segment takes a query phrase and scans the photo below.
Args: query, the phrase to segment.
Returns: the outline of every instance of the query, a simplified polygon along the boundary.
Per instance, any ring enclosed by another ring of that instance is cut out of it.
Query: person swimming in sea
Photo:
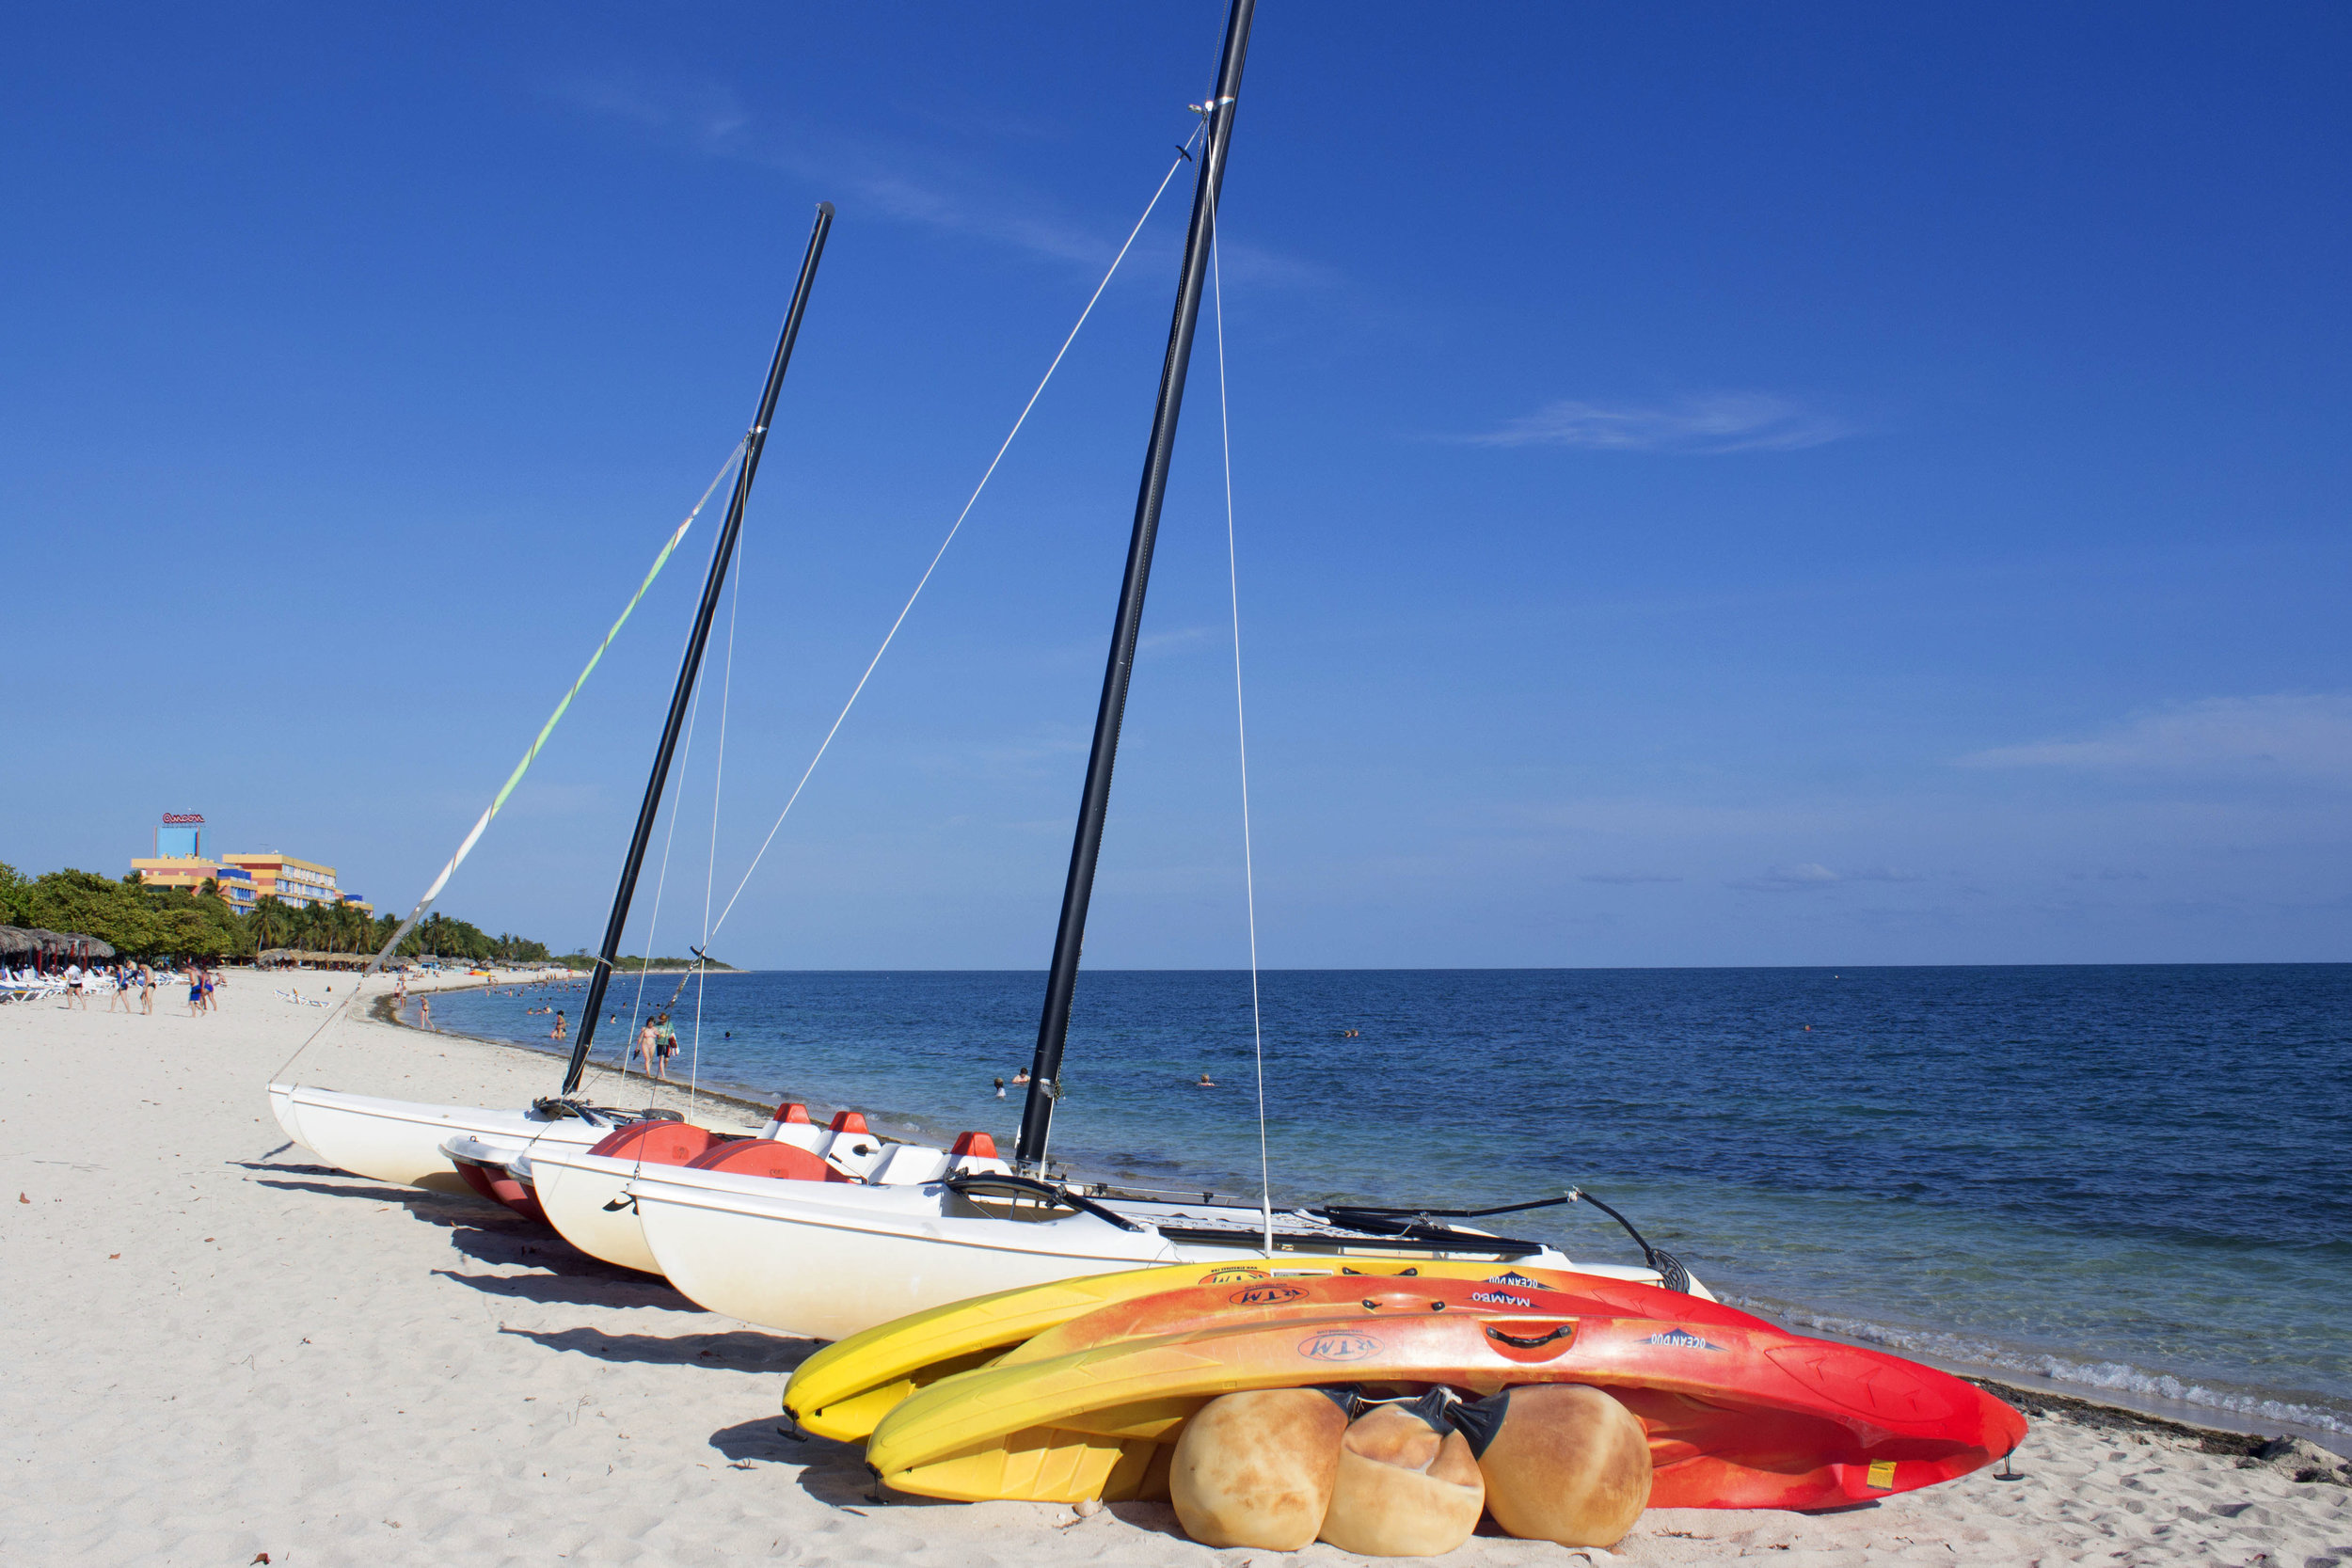
[[[1213,1081],[1208,1073],[1203,1072],[1199,1078],[1195,1086],[1207,1087],[1214,1087],[1217,1086]]]
[[[1025,1069],[1017,1069],[1010,1083],[1015,1086],[1026,1085],[1030,1081],[1030,1076]]]

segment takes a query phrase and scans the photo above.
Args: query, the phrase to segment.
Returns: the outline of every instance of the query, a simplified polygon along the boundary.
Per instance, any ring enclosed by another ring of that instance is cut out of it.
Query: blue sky
[[[2352,958],[2352,679],[2344,641],[2352,308],[2344,286],[2352,19],[2335,8],[1416,8],[1264,3],[1252,49],[1225,206],[1228,341],[1263,955],[1275,966],[1854,963]],[[204,812],[217,849],[267,847],[328,862],[382,907],[408,905],[463,833],[746,420],[817,199],[841,213],[747,529],[715,846],[716,677],[686,766],[656,947],[698,936],[707,880],[721,902],[1170,158],[1214,66],[1221,7],[78,8],[20,18],[0,96],[0,507],[9,548],[6,861],[120,871],[164,811]],[[1042,967],[1173,283],[1181,184],[1130,257],[717,940],[722,957],[786,967]],[[1246,957],[1214,370],[1197,359],[1088,952],[1099,966],[1229,966]],[[697,529],[443,906],[566,947],[596,941],[708,541]]]

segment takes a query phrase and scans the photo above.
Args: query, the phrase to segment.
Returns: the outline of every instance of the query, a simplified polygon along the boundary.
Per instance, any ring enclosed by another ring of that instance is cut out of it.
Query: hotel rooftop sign
[[[202,824],[206,821],[201,814],[183,814],[164,813],[162,816],[162,822],[167,825],[184,825]]]

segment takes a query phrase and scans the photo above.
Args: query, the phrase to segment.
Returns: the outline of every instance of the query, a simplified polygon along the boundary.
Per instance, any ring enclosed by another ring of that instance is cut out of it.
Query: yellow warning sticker
[[[1896,1463],[1892,1461],[1872,1462],[1867,1467],[1867,1483],[1869,1487],[1880,1489],[1892,1489],[1895,1484]]]

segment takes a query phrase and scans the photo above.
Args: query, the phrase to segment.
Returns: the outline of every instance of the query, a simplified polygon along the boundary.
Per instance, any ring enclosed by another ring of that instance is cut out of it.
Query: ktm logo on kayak
[[[1721,1352],[1724,1348],[1680,1327],[1649,1336],[1641,1341],[1645,1344],[1715,1352]]]
[[[1312,1336],[1299,1344],[1297,1353],[1310,1359],[1331,1362],[1351,1362],[1362,1360],[1377,1353],[1382,1347],[1380,1339],[1368,1334],[1345,1330],[1327,1330]]]
[[[1264,1270],[1248,1266],[1223,1266],[1212,1270],[1201,1277],[1199,1283],[1205,1285],[1228,1284],[1252,1280],[1262,1280],[1269,1277]]]
[[[1248,1287],[1232,1292],[1228,1298],[1231,1303],[1237,1306],[1249,1307],[1279,1304],[1302,1298],[1307,1292],[1294,1286],[1268,1283]]]

